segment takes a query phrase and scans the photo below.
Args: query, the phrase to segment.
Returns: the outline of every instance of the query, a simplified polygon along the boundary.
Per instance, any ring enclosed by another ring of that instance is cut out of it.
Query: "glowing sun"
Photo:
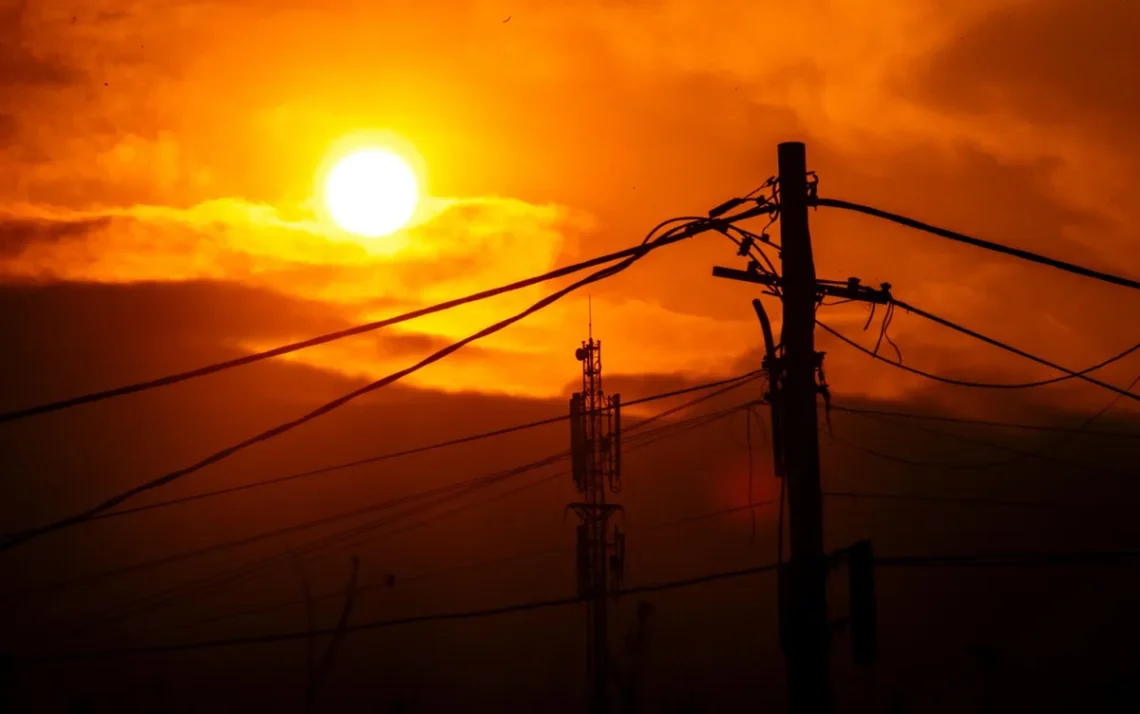
[[[415,212],[419,198],[419,187],[415,173],[405,160],[395,153],[380,149],[370,149],[355,152],[343,158],[333,166],[326,179],[324,190],[325,204],[334,222],[345,231],[364,237],[374,238],[389,235],[406,225]]]

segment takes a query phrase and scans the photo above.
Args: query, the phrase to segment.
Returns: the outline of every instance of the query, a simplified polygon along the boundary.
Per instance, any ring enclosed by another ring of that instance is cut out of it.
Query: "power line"
[[[892,556],[875,558],[875,565],[879,567],[1012,567],[1110,563],[1140,559],[1140,550],[1125,551],[1094,551],[1062,553],[1032,552],[937,556]],[[30,665],[210,649],[238,646],[260,645],[336,634],[336,627],[163,645],[128,647],[98,651],[67,653],[18,659],[12,663],[26,666]],[[346,627],[344,633],[367,631],[420,623],[468,620],[577,604],[588,599],[580,596],[526,602],[485,609],[447,612],[372,621]],[[604,596],[626,596],[665,591],[776,571],[778,564],[756,566],[611,591]]]
[[[434,570],[397,579],[397,583],[421,582],[432,578],[464,570],[479,569],[505,564],[523,559],[553,552],[573,549],[574,545],[558,545],[553,547],[530,550],[464,564]],[[777,499],[768,499],[741,506],[723,508],[654,524],[639,531],[630,531],[636,534],[643,534],[726,516],[775,504]],[[306,603],[307,599],[301,598],[214,616],[187,623],[187,626],[200,625],[252,615],[258,615]],[[343,597],[343,589],[313,596],[314,601]],[[362,587],[357,591],[361,594],[388,588],[387,583]]]
[[[1050,361],[1004,343],[913,306],[903,301],[892,298],[893,304],[931,321],[1009,352],[1072,376],[1123,396],[1140,402],[1140,396],[1092,377],[1080,372],[1075,372]]]
[[[216,574],[158,592],[99,613],[86,615],[83,621],[71,627],[71,631],[88,631],[98,625],[113,624],[169,605],[192,595],[214,592],[229,585],[248,580],[273,570],[274,566],[281,565],[296,557],[316,558],[322,549],[328,554],[330,548],[342,548],[353,537],[375,531],[394,522],[447,503],[451,499],[441,498],[432,502],[319,539],[297,548],[290,548],[276,554],[254,560]],[[391,530],[373,534],[371,538],[390,537],[414,530],[438,520],[521,492],[554,481],[557,477],[565,476],[566,472],[559,472],[478,501],[471,502]]]
[[[630,439],[627,444],[637,438],[654,437],[638,443],[625,451],[628,453],[653,444],[663,439],[672,437],[675,433],[693,430],[722,419],[741,409],[751,407],[751,402],[707,415],[690,418],[669,426],[659,428]],[[405,532],[431,523],[437,520],[488,502],[512,495],[517,492],[547,482],[543,479],[475,503],[466,504],[437,515],[412,523],[394,531],[390,531],[380,535],[389,536]],[[753,506],[727,508],[656,524],[645,529],[649,532],[734,513],[742,510],[770,505],[774,500],[756,502]],[[249,614],[259,614],[293,605],[303,601],[289,601],[291,602],[261,607],[230,614],[200,620],[187,624],[202,624]],[[502,560],[512,560],[529,555],[550,551],[550,548],[521,554],[517,554],[500,559],[492,559],[492,563]],[[177,597],[177,590],[173,598],[168,597],[151,605],[148,609],[167,604]],[[317,597],[321,599],[334,596],[342,596],[343,592],[339,591],[333,594]],[[272,560],[279,560],[294,554],[290,552],[277,556]],[[137,607],[129,607],[126,614],[137,614]],[[550,479],[564,476],[567,472],[563,471],[552,475]],[[423,579],[425,576],[413,576],[402,581]],[[366,586],[361,592],[378,589],[378,587]],[[261,571],[273,564],[262,564]],[[635,428],[647,422],[643,421],[630,428]],[[337,549],[349,547],[342,543]],[[111,620],[113,622],[124,618],[119,617]],[[435,573],[448,571],[461,568],[454,568]],[[233,578],[221,583],[232,582]],[[476,567],[477,564],[462,567]]]
[[[870,415],[945,422],[952,423],[1024,430],[1064,433],[1078,433],[1111,438],[1140,439],[1140,432],[1131,432],[1092,430],[1082,430],[1077,428],[975,419],[929,414],[849,407],[834,404],[829,407],[832,411],[838,411],[861,415]]]
[[[563,415],[478,433],[417,447],[377,455],[248,483],[124,509],[100,513],[89,520],[98,520],[134,514],[171,506],[260,488],[370,464],[428,452],[440,449],[527,430],[568,420],[570,415]],[[762,371],[758,370],[735,377],[706,383],[640,398],[622,403],[626,407],[652,402],[727,385],[743,384],[762,375]]]
[[[838,208],[862,213],[890,221],[948,239],[1041,264],[1074,274],[1133,289],[1140,289],[1140,282],[1127,278],[1099,271],[1009,246],[973,237],[943,228],[937,227],[900,215],[863,205],[838,199],[808,197],[809,205]]]
[[[93,625],[114,623],[172,603],[185,596],[248,579],[298,555],[312,556],[315,549],[333,547],[340,549],[359,546],[377,537],[392,536],[422,527],[442,518],[506,497],[565,475],[565,471],[474,503],[465,504],[436,515],[372,537],[362,542],[350,542],[351,538],[389,523],[400,516],[390,517],[377,524],[369,524],[327,537],[313,544],[248,563],[215,576],[173,588],[118,607],[97,617],[96,622],[91,625],[80,624],[71,629],[87,631]],[[747,403],[707,415],[702,415],[640,434],[627,440],[627,444],[635,442],[632,448],[626,449],[627,453],[653,444],[676,433],[691,430],[716,421],[751,405]],[[436,503],[420,510],[428,510]]]
[[[312,554],[315,550],[332,546],[339,548],[362,545],[377,536],[372,536],[361,542],[351,542],[351,538],[373,531],[403,517],[425,511],[476,489],[492,485],[502,480],[566,458],[570,452],[561,452],[544,459],[523,466],[474,479],[476,483],[456,484],[464,489],[460,492],[439,496],[435,500],[380,519],[333,534],[308,545],[247,563],[214,576],[170,589],[114,609],[127,616],[168,604],[182,596],[199,592],[203,587],[220,586],[251,577],[291,557],[301,554]],[[708,414],[695,416],[627,438],[627,453],[653,444],[661,439],[711,423],[752,405],[752,401]],[[478,502],[463,505],[446,512],[379,535],[390,536],[420,527],[436,520],[546,482],[546,479]],[[633,431],[657,419],[651,417],[627,427],[626,431]],[[112,622],[122,618],[118,615],[100,616],[101,623],[109,617]],[[688,403],[691,405],[707,399],[709,394]],[[164,558],[150,563],[164,564],[170,560]],[[135,571],[141,567],[128,565],[128,570]],[[547,478],[553,479],[565,473],[561,472]],[[219,550],[219,546],[210,546],[209,551]],[[740,386],[745,382],[730,387]]]
[[[978,464],[954,464],[922,462],[888,454],[843,440],[832,435],[834,440],[877,457],[913,466],[959,470],[983,469],[1009,465],[1024,458],[1033,458],[1063,464],[1085,470],[1090,470],[1134,481],[1134,474],[1089,463],[1046,454],[1042,451],[1029,451],[979,438],[936,429],[911,422],[903,422],[903,426],[941,437],[946,437],[991,448],[1013,454],[1012,458]],[[893,424],[898,423],[874,414],[867,414]]]
[[[358,516],[434,496],[434,500],[328,537],[318,542],[317,546],[326,546],[346,537],[356,536],[410,515],[414,515],[478,489],[489,487],[504,480],[554,463],[567,457],[566,451],[544,459],[461,482],[378,503],[367,507],[280,528],[258,534],[115,569],[82,576],[35,588],[32,592],[38,593],[70,587],[143,570],[244,545]],[[701,426],[740,410],[743,406],[736,406],[728,409],[683,420],[629,438],[630,452],[656,442],[653,437],[672,434]],[[679,407],[692,406],[716,395],[744,385],[754,378],[746,376],[738,380],[723,380],[731,383],[724,389],[688,402]],[[626,431],[637,430],[665,415],[675,412],[678,407],[630,425]],[[269,557],[270,564],[299,551],[291,548],[289,552]],[[663,397],[659,394],[629,402],[642,403]],[[249,574],[248,568],[256,562],[238,568],[238,574]],[[689,388],[664,394],[670,396],[696,390]],[[434,519],[428,519],[407,529],[427,523]],[[496,500],[504,495],[500,494],[487,500]],[[27,595],[27,591],[9,596]],[[531,483],[528,488],[546,481]],[[465,510],[465,506],[448,513]],[[639,444],[638,439],[647,439]]]
[[[772,212],[772,207],[760,205],[755,208],[721,221],[712,221],[706,218],[690,221],[687,230],[672,232],[650,243],[644,242],[637,246],[600,256],[505,285],[474,293],[379,321],[371,322],[260,352],[145,381],[41,404],[0,414],[0,423],[9,422],[166,386],[201,377],[365,333],[529,287],[573,274],[597,266],[628,258],[638,259],[654,249],[692,237],[701,231],[714,229],[730,220],[738,220]]]
[[[411,366],[356,389],[313,410],[302,416],[264,431],[254,436],[218,451],[189,466],[173,471],[114,496],[96,506],[40,527],[19,532],[0,544],[0,550],[7,550],[46,534],[68,528],[90,520],[93,516],[109,510],[131,498],[147,491],[160,487],[212,465],[258,443],[274,438],[322,416],[365,394],[393,383],[404,377],[448,356],[468,344],[493,334],[544,308],[577,289],[619,273],[652,250],[693,235],[700,230],[707,230],[707,226],[690,224],[665,234],[649,244],[639,247],[631,256],[616,264],[598,271],[541,299],[525,310],[485,328],[436,352]]]
[[[940,382],[957,386],[991,389],[1021,389],[1034,388],[1064,382],[1101,369],[1121,360],[1140,349],[1140,342],[1117,354],[1097,364],[1077,372],[1071,372],[1063,376],[1038,381],[1015,383],[992,383],[958,379],[934,374],[887,358],[875,351],[861,345],[817,319],[816,324],[834,337],[875,359],[907,372]]]
[[[824,495],[829,497],[862,500],[883,500],[978,505],[1054,508],[1087,507],[1126,507],[1133,508],[1138,504],[1118,503],[1086,503],[1067,501],[1042,501],[963,496],[964,497],[926,494],[838,491],[825,491]]]
[[[476,488],[485,488],[517,475],[521,475],[564,459],[562,454],[478,477],[353,509],[227,541],[164,556],[130,565],[55,582],[17,594],[25,595],[59,590],[145,570],[264,541],[270,539],[323,526],[389,509],[435,496],[450,498]]]
[[[962,464],[942,462],[935,462],[915,460],[876,450],[843,438],[832,433],[830,437],[833,442],[868,454],[877,458],[901,464],[923,468],[931,468],[951,470],[971,470],[991,468],[1007,464],[1012,459],[1006,459],[975,464]]]
[[[876,566],[885,567],[1011,567],[1077,565],[1090,565],[1106,563],[1129,561],[1140,559],[1140,550],[1112,551],[1044,552],[1018,552],[938,556],[903,556],[881,557],[875,559]]]
[[[701,415],[667,425],[629,437],[625,440],[625,447],[622,452],[627,455],[641,449],[673,437],[678,434],[693,430],[708,425],[746,408],[749,403],[723,409],[709,414]],[[338,545],[337,549],[347,549],[361,546],[375,540],[377,536],[367,536],[362,540]],[[650,420],[644,420],[624,430],[629,432],[646,423]],[[425,525],[435,520],[435,518],[428,518],[422,523]],[[467,506],[462,506],[452,511],[466,510]],[[564,476],[568,472],[561,472],[554,477]],[[495,500],[503,495],[500,494],[488,500]],[[569,458],[568,452],[565,457]]]
[[[146,647],[130,647],[95,652],[66,654],[17,660],[16,664],[28,664],[85,660],[217,648],[222,647],[264,644],[330,635],[338,632],[334,627],[314,630],[301,631]],[[347,633],[373,630],[418,623],[467,620],[571,605],[587,601],[586,597],[575,596],[564,598],[534,601],[478,610],[456,611],[367,622],[349,626],[340,631]],[[610,591],[604,597],[636,595],[670,590],[774,571],[776,565],[763,565],[742,569],[712,573],[694,577]]]

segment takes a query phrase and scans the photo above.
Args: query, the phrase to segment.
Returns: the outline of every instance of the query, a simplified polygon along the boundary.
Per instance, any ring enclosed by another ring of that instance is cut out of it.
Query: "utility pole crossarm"
[[[862,284],[859,278],[850,278],[846,281],[816,280],[816,293],[819,298],[828,297],[879,304],[891,303],[890,284],[885,283],[878,289],[871,288]],[[778,276],[746,270],[715,266],[713,270],[713,276],[772,287],[781,287],[785,281]]]

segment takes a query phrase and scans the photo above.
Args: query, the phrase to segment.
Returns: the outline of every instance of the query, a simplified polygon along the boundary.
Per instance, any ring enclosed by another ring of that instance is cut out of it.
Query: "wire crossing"
[[[170,603],[189,595],[252,578],[295,557],[316,557],[317,551],[326,554],[364,545],[381,537],[386,537],[412,530],[474,507],[550,482],[566,473],[562,471],[481,501],[466,504],[393,530],[375,533],[379,529],[405,518],[427,512],[433,508],[515,477],[569,458],[569,452],[560,452],[539,460],[442,488],[416,494],[313,522],[292,526],[262,534],[115,569],[80,576],[11,595],[39,594],[150,568],[306,528],[413,501],[422,501],[409,508],[324,537],[274,555],[241,564],[222,573],[149,596],[115,609],[112,613],[97,616],[101,622],[114,622]],[[701,414],[628,437],[626,453],[631,453],[660,441],[719,420],[754,405],[754,400],[706,414]],[[657,420],[663,413],[632,424],[626,431],[632,432]],[[680,406],[695,405],[713,395],[706,395]],[[431,500],[423,501],[426,496],[435,496]]]
[[[413,624],[486,618],[509,614],[568,606],[585,602],[590,598],[578,596],[532,601],[476,610],[452,611],[364,622],[341,629],[325,628],[162,645],[127,647],[97,651],[66,653],[16,659],[13,664],[23,666],[102,659],[242,646],[261,645],[346,633],[369,631]],[[1052,567],[1070,565],[1092,565],[1140,560],[1140,550],[1122,550],[1118,551],[985,553],[965,555],[881,556],[874,559],[874,566],[891,568],[908,567]],[[610,591],[604,597],[617,597],[660,592],[777,571],[778,563],[757,566],[724,571]]]
[[[133,507],[101,513],[93,517],[92,521],[124,516],[256,489],[308,478],[366,465],[387,461],[519,432],[569,420],[568,414],[473,434],[413,448],[400,450],[239,485]],[[760,369],[734,377],[705,383],[635,399],[625,403],[626,407],[653,402],[728,385],[734,388],[762,376]],[[678,408],[688,408],[693,403],[687,403]],[[657,419],[668,414],[660,414],[652,418]]]
[[[653,250],[724,226],[726,222],[770,213],[775,209],[763,204],[725,219],[684,223],[654,238],[652,231],[648,237],[652,239],[629,251],[628,256],[622,261],[598,271],[537,301],[528,308],[441,349],[413,365],[356,389],[288,422],[283,423],[209,455],[191,465],[181,468],[122,492],[93,507],[39,527],[16,533],[0,544],[0,551],[11,549],[47,534],[67,529],[88,521],[99,514],[110,510],[141,493],[161,487],[222,461],[254,445],[280,436],[304,424],[321,417],[363,395],[387,386],[448,356],[465,346],[497,332],[552,304],[573,291],[621,272]]]

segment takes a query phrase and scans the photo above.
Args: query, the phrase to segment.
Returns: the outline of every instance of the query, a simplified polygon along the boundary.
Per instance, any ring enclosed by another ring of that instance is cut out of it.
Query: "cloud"
[[[182,208],[143,205],[95,210],[70,210],[16,203],[5,208],[12,231],[21,226],[20,241],[11,241],[0,269],[8,279],[126,284],[216,280],[322,303],[351,323],[391,316],[394,303],[407,310],[541,273],[553,268],[591,226],[588,219],[559,206],[536,206],[505,198],[430,199],[424,216],[386,247],[353,241],[314,218],[286,217],[276,208],[229,198]],[[554,393],[565,380],[548,372],[564,348],[576,341],[561,334],[570,305],[561,305],[458,355],[414,381],[449,390],[480,388],[511,393]],[[627,332],[626,344],[614,343],[614,365],[635,365],[646,348],[655,352],[650,368],[716,370],[710,345],[720,344],[732,329],[635,301],[598,300],[599,325]],[[541,286],[423,319],[386,331],[423,348],[417,359],[531,304],[551,289]],[[292,358],[354,376],[374,378],[403,367],[416,350],[397,349],[382,336],[374,342],[354,341],[301,352]],[[253,332],[240,342],[247,350],[267,349],[279,341]],[[688,349],[667,345],[670,330],[683,330],[697,339]],[[294,339],[310,336],[293,330]]]
[[[67,221],[52,221],[32,219],[16,219],[0,222],[0,255],[13,258],[21,254],[25,249],[34,244],[53,244],[84,236],[105,226],[108,220],[104,218]]]
[[[93,4],[74,24],[63,6],[40,11],[31,25],[38,48],[110,80],[110,87],[69,87],[27,103],[17,152],[0,181],[11,218],[62,221],[108,218],[86,238],[30,245],[1,267],[13,280],[229,280],[331,305],[350,323],[374,319],[544,271],[557,264],[632,244],[652,225],[673,212],[702,212],[725,197],[752,188],[774,171],[774,143],[803,137],[826,191],[1068,259],[1140,270],[1127,241],[1138,219],[1124,200],[1108,206],[1092,177],[1107,174],[1103,157],[1069,142],[1049,142],[1049,126],[1026,135],[1024,122],[979,122],[914,90],[940,56],[986,32],[994,3],[892,2],[872,14],[824,0],[775,14],[767,4],[732,3],[711,14],[679,2],[522,4],[506,27],[498,3],[465,3],[444,28],[422,9],[335,8],[323,4],[181,3],[177,13],[154,13],[144,5]],[[1109,294],[1062,278],[1059,289],[1031,269],[875,223],[821,212],[813,215],[820,273],[894,282],[899,295],[1077,366],[1119,349],[1112,319],[1092,308]],[[707,267],[732,261],[728,245],[709,238],[645,260],[626,275],[591,288],[614,366],[623,371],[716,373],[759,342],[742,286],[709,279]],[[444,196],[386,257],[333,237],[311,217],[314,170],[342,137],[372,126],[399,133],[423,155],[431,195]],[[581,336],[586,308],[576,297],[487,341],[458,374],[433,367],[432,384],[559,393],[567,351]],[[457,340],[538,299],[544,287],[410,324],[408,333]],[[903,341],[945,347],[947,362],[998,370],[974,347],[900,318],[894,327]],[[352,364],[352,374],[376,376],[397,365],[363,344],[324,353],[320,365]],[[767,39],[760,46],[718,41],[725,17]],[[177,30],[179,46],[158,41]],[[246,348],[272,345],[255,337]]]
[[[1096,140],[1096,132],[1106,132],[1116,140],[1125,140],[1140,117],[1140,97],[1128,88],[1135,85],[1140,53],[1131,31],[1140,21],[1140,10],[1135,3],[1104,0],[1077,3],[1064,0],[1034,0],[990,12],[962,30],[959,38],[932,54],[913,78],[915,93],[945,110],[978,116],[993,112],[1009,112],[1033,124],[1050,126],[1068,133],[1091,132],[1090,139]]]
[[[235,199],[213,199],[184,209],[161,205],[138,205],[77,211],[41,205],[13,204],[0,209],[13,226],[41,226],[39,235],[51,235],[68,240],[23,240],[21,251],[2,264],[8,276],[46,275],[62,280],[125,282],[227,277],[236,281],[272,283],[277,271],[287,271],[294,291],[337,301],[375,299],[378,293],[413,294],[428,300],[441,291],[451,294],[491,271],[506,277],[527,275],[548,267],[562,249],[566,211],[557,207],[531,206],[513,200],[493,199],[432,200],[427,220],[390,239],[354,240],[316,217],[285,218],[277,207]],[[355,289],[359,293],[323,293],[319,283],[334,276],[323,271],[365,271],[338,287]],[[296,272],[310,266],[317,271],[309,285]],[[353,283],[376,277],[379,282],[366,286]]]
[[[30,41],[27,0],[7,0],[0,8],[0,99],[10,97],[12,91],[40,87],[53,88],[73,84],[82,77],[78,70],[55,57],[39,55],[33,51],[33,45]]]

